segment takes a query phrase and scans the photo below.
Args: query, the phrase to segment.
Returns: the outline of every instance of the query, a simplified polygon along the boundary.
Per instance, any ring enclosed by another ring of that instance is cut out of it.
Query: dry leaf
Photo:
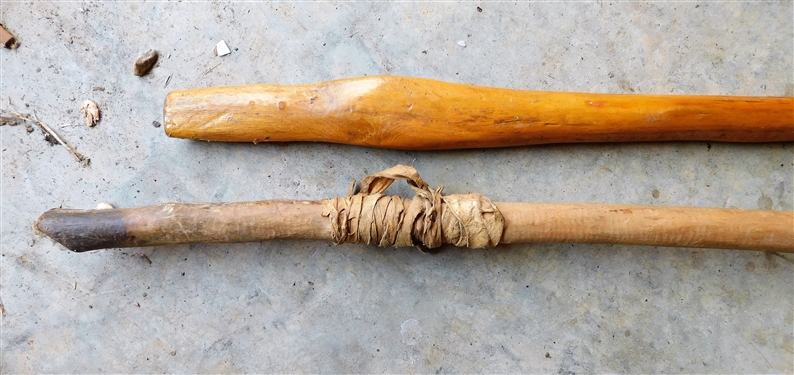
[[[99,109],[96,103],[90,100],[85,100],[82,104],[81,108],[81,112],[84,117],[86,121],[86,125],[90,127],[95,126],[100,119]]]

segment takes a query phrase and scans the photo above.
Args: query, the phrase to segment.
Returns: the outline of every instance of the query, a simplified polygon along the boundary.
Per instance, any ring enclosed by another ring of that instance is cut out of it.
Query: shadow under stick
[[[442,195],[443,187],[431,189],[411,167],[397,166],[366,177],[360,184],[361,192],[344,197],[314,201],[277,200],[253,202],[189,204],[171,203],[139,208],[96,210],[53,209],[41,215],[36,223],[37,229],[69,249],[78,252],[98,249],[196,243],[254,242],[275,239],[331,240],[337,243],[364,243],[382,246],[415,246],[425,250],[449,244],[474,248],[494,247],[501,243],[548,242],[591,243],[794,252],[794,213],[789,212],[712,208],[672,207],[579,203],[541,203],[495,202],[477,193]],[[412,199],[381,194],[395,179],[405,179],[417,193]]]

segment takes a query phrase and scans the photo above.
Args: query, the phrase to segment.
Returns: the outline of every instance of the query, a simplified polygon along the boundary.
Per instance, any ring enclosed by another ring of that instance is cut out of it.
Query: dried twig
[[[34,111],[32,117],[29,115],[24,115],[9,109],[4,116],[9,116],[35,124],[41,128],[43,132],[49,135],[69,151],[76,160],[84,167],[89,165],[90,159],[77,152],[60,137],[54,130],[44,123],[40,121]]]
[[[222,64],[220,63],[218,63],[218,64],[207,70],[203,73],[205,75],[209,73],[220,65]]]

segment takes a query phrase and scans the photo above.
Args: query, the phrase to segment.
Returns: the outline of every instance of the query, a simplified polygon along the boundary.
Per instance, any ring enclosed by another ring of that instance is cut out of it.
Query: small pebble
[[[156,50],[149,50],[144,53],[136,60],[133,73],[137,76],[142,76],[147,74],[155,64],[157,61],[159,56]]]
[[[70,37],[68,39],[67,37],[67,41],[69,44],[73,44],[73,39],[74,38]]]
[[[108,203],[102,202],[97,205],[96,209],[99,210],[113,209],[114,207]]]
[[[457,42],[458,45],[462,47],[466,47],[466,42],[463,40],[461,40]]]
[[[157,121],[153,121],[152,124],[155,128],[157,128],[161,127],[161,123]]]

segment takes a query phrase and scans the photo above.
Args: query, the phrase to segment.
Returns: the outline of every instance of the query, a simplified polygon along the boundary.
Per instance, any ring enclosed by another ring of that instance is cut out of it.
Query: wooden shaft
[[[498,147],[553,143],[594,142],[675,141],[773,142],[794,140],[794,97],[754,97],[602,94],[523,91],[450,83],[426,79],[388,76],[369,77],[339,80],[301,86],[255,85],[184,90],[170,92],[164,102],[164,127],[166,134],[173,137],[213,141],[248,142],[302,141],[339,143],[373,147],[420,150]]]
[[[594,243],[706,248],[715,248],[794,252],[794,213],[788,212],[682,207],[660,207],[625,205],[549,203],[496,203],[506,220],[501,243],[545,242]],[[284,200],[237,203],[181,204],[172,203],[140,208],[104,210],[80,210],[52,209],[37,219],[36,228],[71,250],[79,252],[104,248],[135,247],[204,242],[250,242],[274,239],[332,239],[330,220],[322,215],[321,202]]]
[[[193,243],[219,243],[252,242],[275,239],[331,239],[331,226],[328,218],[321,216],[321,202],[309,201],[275,200],[257,202],[190,204],[170,203],[138,208],[95,210],[52,209],[41,215],[36,223],[37,229],[71,250],[78,252],[107,248],[137,247]]]
[[[566,203],[497,203],[506,221],[501,243],[544,242],[591,243],[704,248],[711,248],[772,251],[777,252],[794,252],[794,212],[708,208],[678,207],[665,207],[626,205]]]

